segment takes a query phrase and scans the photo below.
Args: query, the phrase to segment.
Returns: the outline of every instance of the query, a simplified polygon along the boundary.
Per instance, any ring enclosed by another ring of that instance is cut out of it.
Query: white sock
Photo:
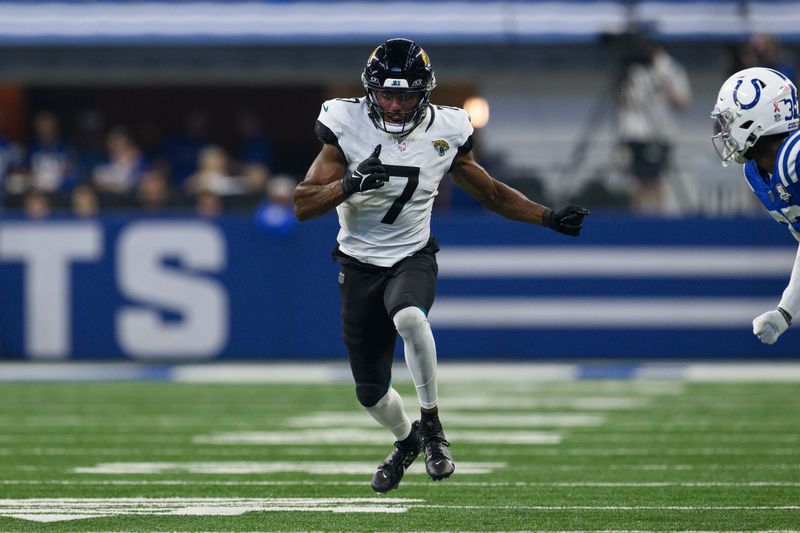
[[[395,314],[393,320],[397,330],[404,342],[405,360],[413,378],[421,408],[432,408],[437,406],[438,400],[436,373],[436,350],[434,338],[427,318],[421,309],[414,307],[408,307],[402,309]]]
[[[390,387],[386,394],[373,406],[365,408],[374,419],[393,433],[397,440],[404,440],[411,433],[411,421],[405,412],[402,400],[399,394],[396,390]]]

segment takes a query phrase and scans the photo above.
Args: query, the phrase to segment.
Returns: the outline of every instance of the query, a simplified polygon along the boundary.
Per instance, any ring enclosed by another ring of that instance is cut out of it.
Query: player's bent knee
[[[413,334],[421,329],[426,327],[428,322],[427,318],[422,310],[417,307],[407,307],[398,311],[393,317],[393,321],[398,332],[403,337]]]
[[[367,408],[375,406],[386,394],[388,391],[388,386],[383,386],[375,384],[356,384],[356,395],[359,402],[362,406]]]

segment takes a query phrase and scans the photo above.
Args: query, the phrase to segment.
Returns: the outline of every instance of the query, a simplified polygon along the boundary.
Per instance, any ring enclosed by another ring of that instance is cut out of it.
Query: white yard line
[[[103,364],[73,362],[32,364],[22,363],[0,363],[0,382],[51,381],[98,381],[136,379],[160,379],[179,382],[200,383],[351,383],[352,377],[347,363],[219,363],[195,365],[189,364],[166,367],[154,378],[147,371],[152,365],[131,363]],[[648,396],[679,393],[683,382],[734,382],[739,381],[800,382],[800,364],[791,362],[737,362],[731,363],[640,363],[622,364],[630,369],[630,379],[617,378],[609,381],[577,381],[582,395],[588,391],[629,393],[634,392]],[[564,363],[507,362],[486,362],[466,363],[441,361],[438,367],[440,381],[456,390],[458,385],[493,382],[504,384],[496,389],[503,394],[516,390],[529,394],[542,392],[539,387],[567,386],[580,378],[584,370],[589,369],[594,377],[605,365],[601,363],[578,364]],[[396,383],[407,383],[412,380],[404,362],[399,361],[394,365],[393,378]],[[562,397],[567,389],[560,389],[557,394]],[[455,311],[460,310],[463,302],[456,306]],[[731,306],[727,301],[725,309]],[[530,314],[526,308],[525,317]]]
[[[763,481],[743,482],[483,482],[448,479],[446,485],[451,486],[486,488],[615,488],[795,488],[800,487],[800,482]],[[334,486],[346,486],[365,487],[366,481],[298,480],[240,480],[234,481],[212,480],[131,480],[118,479],[114,480],[0,480],[0,485],[25,486],[51,485],[64,486],[76,485],[89,486],[144,486],[151,485],[174,486]],[[416,481],[403,479],[402,486],[430,486],[430,481]],[[409,474],[424,474],[421,468],[416,472],[409,472]],[[459,475],[463,473],[459,463]]]
[[[159,474],[180,472],[194,474],[222,474],[227,475],[285,473],[291,472],[321,475],[359,474],[372,475],[376,466],[375,462],[284,461],[229,461],[225,462],[210,461],[206,462],[125,462],[103,463],[88,467],[75,467],[70,471],[81,474]],[[458,462],[459,474],[488,474],[505,467],[507,463],[499,462]],[[410,467],[409,473],[421,473],[425,470],[422,462],[417,462]]]
[[[235,516],[250,512],[290,511],[307,512],[362,513],[401,513],[408,510],[410,504],[420,503],[425,500],[407,498],[375,497],[371,498],[105,498],[88,498],[0,499],[0,516],[39,522],[52,522],[124,515],[151,516]]]
[[[462,413],[455,411],[448,411],[443,420],[448,429],[448,436],[452,432],[449,428],[494,427],[590,427],[602,425],[606,421],[606,417],[595,414],[567,413],[554,413],[514,414],[495,412],[469,413]],[[289,418],[286,422],[290,427],[318,427],[322,428],[339,426],[350,427],[375,427],[375,421],[366,412],[333,411],[323,412]]]
[[[273,431],[218,432],[208,435],[200,435],[193,438],[194,444],[235,445],[298,444],[313,444],[366,443],[379,444],[388,442],[386,432],[382,430],[338,429],[312,429],[314,430]],[[553,432],[529,431],[480,431],[448,430],[447,435],[449,440],[467,443],[525,445],[536,445],[559,444],[562,440],[562,435]]]

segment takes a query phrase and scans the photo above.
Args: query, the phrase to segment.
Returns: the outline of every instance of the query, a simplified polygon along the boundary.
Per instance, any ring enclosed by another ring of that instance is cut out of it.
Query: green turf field
[[[589,531],[800,531],[800,397],[797,384],[707,384],[672,382],[590,380],[540,383],[443,383],[440,388],[443,421],[456,460],[456,473],[448,480],[434,483],[425,476],[419,459],[395,492],[378,496],[368,487],[372,471],[390,450],[391,439],[356,405],[351,384],[295,384],[231,385],[156,383],[1,384],[0,394],[0,531]],[[397,386],[412,410],[413,386],[402,383]]]

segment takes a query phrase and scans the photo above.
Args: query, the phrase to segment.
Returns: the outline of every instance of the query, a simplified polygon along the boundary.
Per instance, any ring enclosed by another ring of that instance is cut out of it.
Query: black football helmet
[[[413,41],[401,38],[394,38],[387,41],[377,47],[369,57],[362,75],[362,81],[365,88],[367,101],[370,111],[370,117],[377,128],[392,134],[406,135],[422,122],[426,115],[430,93],[436,85],[435,76],[427,53]],[[376,92],[405,93],[410,97],[419,96],[416,104],[400,123],[396,119],[390,120],[383,109],[377,103]]]

